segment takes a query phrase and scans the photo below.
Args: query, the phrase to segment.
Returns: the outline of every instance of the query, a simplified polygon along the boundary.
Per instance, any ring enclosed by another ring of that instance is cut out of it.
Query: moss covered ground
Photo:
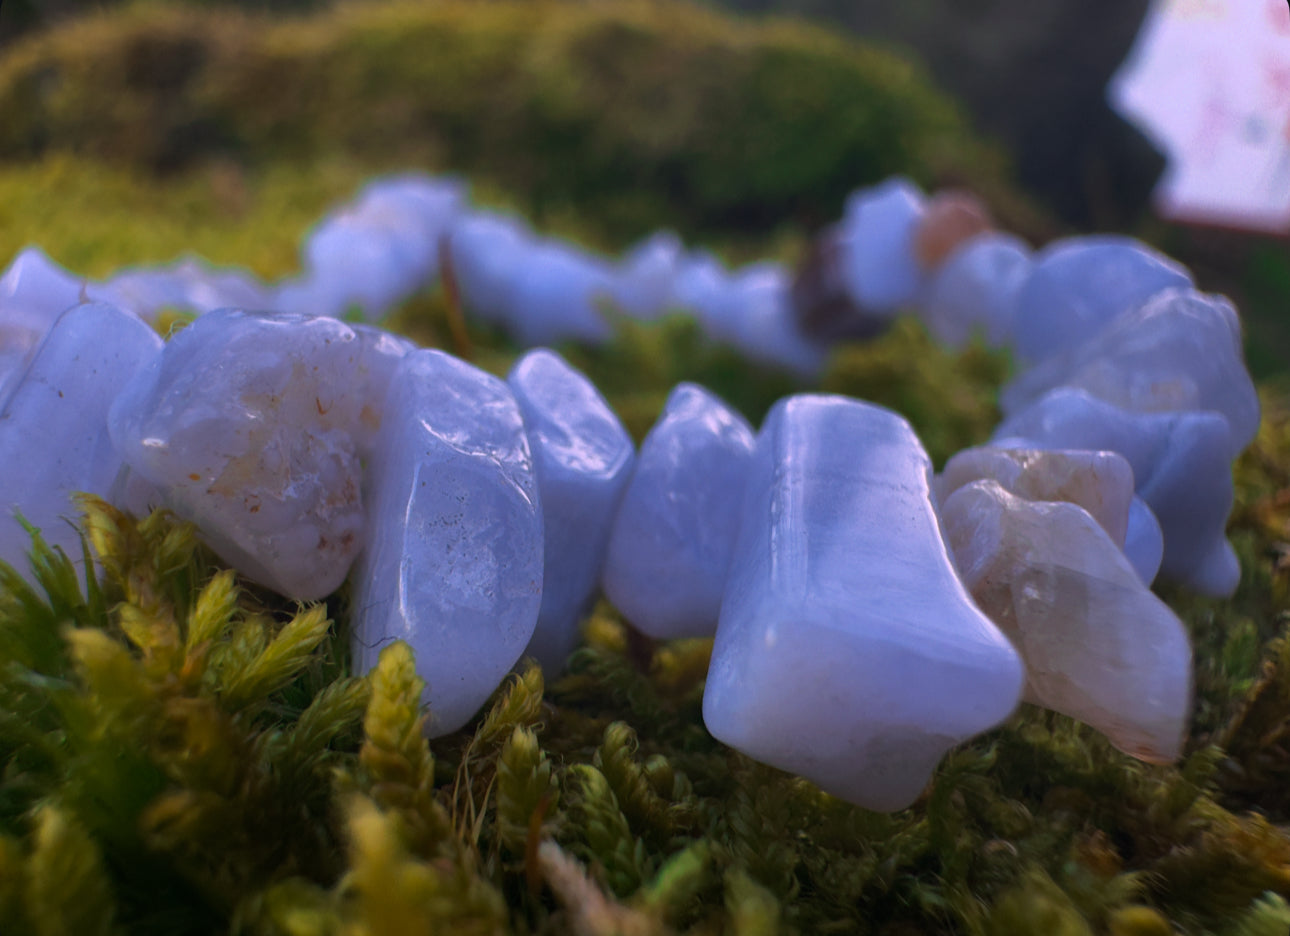
[[[349,672],[344,591],[313,607],[292,606],[223,570],[187,527],[163,515],[134,519],[87,499],[82,520],[92,561],[52,554],[34,539],[35,588],[11,570],[0,571],[0,933],[8,934],[423,934],[427,933],[744,934],[1284,934],[1290,927],[1290,535],[1290,393],[1268,382],[1260,438],[1236,465],[1237,501],[1230,532],[1243,562],[1243,586],[1230,602],[1161,589],[1193,633],[1198,698],[1186,758],[1171,768],[1140,765],[1074,721],[1024,706],[1007,725],[951,753],[915,807],[889,817],[854,808],[720,746],[704,731],[699,704],[710,641],[652,642],[635,635],[607,604],[597,607],[564,674],[522,666],[466,730],[427,744],[411,654],[393,647],[371,675]],[[306,227],[371,172],[396,166],[467,172],[481,200],[522,210],[547,229],[610,248],[664,223],[734,259],[793,255],[814,212],[828,217],[847,188],[902,168],[926,182],[971,177],[1023,221],[1028,209],[941,99],[906,64],[797,26],[746,26],[674,5],[493,4],[477,16],[448,3],[355,10],[285,25],[191,13],[98,18],[15,49],[0,61],[0,112],[25,116],[0,126],[0,259],[30,242],[90,276],[189,250],[269,276],[291,272]],[[910,418],[936,461],[989,435],[1009,361],[979,347],[950,356],[907,321],[876,343],[839,349],[819,386],[892,406]],[[703,381],[756,421],[779,395],[806,387],[709,345],[680,315],[651,326],[625,325],[609,347],[562,349],[600,385],[639,440],[679,379]],[[501,374],[518,351],[501,336],[474,326],[456,339],[441,296],[411,300],[391,325]],[[774,67],[815,74],[838,124],[867,128],[810,146],[831,124],[801,125],[802,146],[783,148]],[[741,100],[745,152],[715,184],[722,130],[687,112]],[[860,112],[909,123],[908,143],[882,150]],[[184,125],[215,128],[171,159],[168,138]],[[826,88],[874,74],[857,103]],[[523,71],[524,82],[488,89],[500,64]],[[645,116],[607,119],[632,94]],[[655,111],[680,121],[641,137]],[[283,101],[257,100],[250,87],[275,88]],[[365,99],[386,108],[365,118]]]

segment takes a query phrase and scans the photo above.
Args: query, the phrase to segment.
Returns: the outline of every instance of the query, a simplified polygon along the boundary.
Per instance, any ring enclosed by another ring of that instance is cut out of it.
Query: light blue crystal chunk
[[[733,346],[745,357],[756,362],[787,370],[804,377],[817,376],[827,362],[827,348],[804,335],[797,326],[790,299],[791,277],[781,264],[765,262],[747,266],[737,271],[724,282],[718,298],[701,311],[700,320],[710,338]]]
[[[1148,505],[1139,497],[1135,496],[1130,504],[1124,552],[1143,582],[1150,587],[1158,573],[1163,559],[1164,542],[1162,530],[1158,521]]]
[[[368,545],[354,571],[353,655],[355,672],[365,673],[375,664],[381,648],[391,640],[406,640],[415,651],[419,675],[427,681],[426,698],[430,707],[429,733],[434,736],[457,730],[471,718],[520,657],[532,636],[542,598],[543,524],[536,476],[519,406],[504,382],[442,352],[420,349],[405,356],[393,378],[372,468],[374,496],[369,508]]]
[[[848,198],[840,233],[844,254],[843,279],[854,302],[867,312],[891,318],[914,299],[923,282],[924,275],[914,253],[914,237],[924,212],[924,194],[907,178],[895,177],[873,187],[859,190]]]
[[[1229,459],[1238,455],[1256,436],[1260,419],[1260,401],[1244,362],[1240,322],[1234,307],[1222,296],[1207,296],[1190,289],[1166,289],[1141,306],[1119,316],[1090,340],[1052,357],[1020,375],[1002,390],[999,401],[1005,414],[1015,413],[1057,386],[1077,387],[1100,399],[1134,411],[1212,410],[1224,415],[1231,429],[1230,444],[1224,448]]]
[[[642,444],[634,472],[613,525],[602,581],[606,594],[631,623],[645,633],[658,638],[711,635],[715,630],[732,550],[739,523],[745,479],[754,446],[753,431],[745,419],[705,389],[683,382],[673,390],[659,419]]]
[[[1130,463],[1134,471],[1136,492],[1155,514],[1165,538],[1161,573],[1210,596],[1229,596],[1239,583],[1240,569],[1235,553],[1225,538],[1225,529],[1234,494],[1229,455],[1230,426],[1224,416],[1210,412],[1135,413],[1104,402],[1079,389],[1062,388],[1050,392],[1026,409],[1001,423],[994,438],[1012,441],[1020,438],[1033,447],[1119,451]]]
[[[1191,286],[1191,278],[1185,269],[1162,254],[1131,238],[1110,235],[1064,239],[1050,244],[1035,255],[1033,268],[1017,294],[1014,321],[1014,349],[1022,361],[1034,364],[1086,341],[1119,315],[1136,308],[1163,289]]]
[[[556,353],[540,348],[525,355],[514,367],[507,379],[522,412],[532,453],[543,512],[545,565],[543,575],[543,595],[537,625],[526,652],[537,659],[549,675],[559,672],[579,640],[579,625],[596,591],[614,516],[635,462],[634,444],[621,422],[591,382]]]
[[[1001,347],[1011,342],[1017,292],[1031,270],[1030,250],[1023,241],[1010,235],[987,231],[973,238],[954,251],[931,276],[919,299],[916,312],[936,340],[953,350],[963,348],[978,331],[989,347]]]
[[[502,315],[508,330],[522,344],[529,347],[571,340],[594,344],[607,341],[613,332],[599,309],[611,302],[613,281],[610,269],[604,261],[588,253],[557,242],[545,241],[535,246],[517,267],[508,305]]]
[[[534,249],[534,239],[527,227],[519,220],[506,216],[482,212],[473,212],[464,215],[454,224],[449,235],[449,252],[453,273],[462,303],[469,312],[483,321],[496,324],[502,323],[513,306],[512,294],[522,266],[528,262]]]
[[[82,554],[76,530],[63,518],[75,518],[77,511],[69,496],[79,490],[107,496],[122,469],[122,461],[113,448],[108,432],[108,411],[114,399],[135,374],[160,352],[162,341],[155,332],[135,315],[102,303],[75,305],[58,317],[15,384],[0,416],[0,558],[25,572],[30,538],[13,517],[15,510],[40,529],[49,545],[62,547],[74,559]]]
[[[840,397],[799,395],[778,402],[760,432],[744,499],[744,514],[726,587],[703,704],[705,724],[715,737],[754,758],[807,777],[831,793],[867,808],[890,811],[905,807],[919,795],[946,749],[1005,720],[1019,702],[1024,676],[1021,661],[1005,637],[974,605],[952,565],[930,494],[931,462],[908,423],[888,410]]]

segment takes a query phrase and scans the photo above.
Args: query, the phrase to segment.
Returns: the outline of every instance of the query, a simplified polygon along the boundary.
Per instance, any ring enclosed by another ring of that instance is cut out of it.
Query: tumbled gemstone
[[[671,392],[662,414],[641,445],[635,468],[614,521],[601,582],[607,595],[630,622],[646,634],[661,638],[711,635],[716,627],[731,554],[740,519],[744,484],[754,445],[754,434],[745,419],[703,388],[683,382]]]
[[[840,226],[833,226],[821,232],[810,241],[803,257],[795,271],[789,293],[789,300],[797,326],[803,334],[816,341],[867,340],[876,337],[891,327],[892,319],[888,316],[869,313],[857,304],[847,286],[843,269],[847,257]]]
[[[817,376],[827,361],[827,346],[808,338],[800,329],[791,304],[789,275],[781,265],[762,262],[737,271],[729,280],[721,301],[714,304],[700,320],[710,338],[734,346],[744,357],[756,362],[787,370],[804,377]]]
[[[639,320],[656,319],[671,309],[675,300],[675,281],[682,263],[684,247],[677,235],[670,231],[659,231],[631,248],[617,266],[611,285],[611,294],[615,307],[631,318]]]
[[[1160,292],[1137,309],[1126,312],[1084,343],[1052,357],[1014,379],[999,395],[1004,413],[1015,413],[1057,386],[1077,387],[1118,406],[1135,411],[1213,410],[1225,416],[1233,432],[1227,455],[1232,458],[1251,442],[1259,430],[1260,408],[1257,392],[1245,366],[1238,313],[1224,297],[1203,295],[1189,289],[1171,289]]]
[[[440,351],[416,350],[405,357],[394,375],[372,469],[375,475],[369,513],[368,543],[355,570],[352,645],[355,672],[366,673],[375,663],[382,646],[394,640],[406,640],[415,651],[418,673],[427,683],[431,736],[448,733],[465,725],[517,661],[532,637],[543,594],[543,526],[537,480],[520,410],[506,383]]]
[[[915,309],[915,314],[941,344],[954,349],[965,347],[976,331],[981,333],[987,345],[1000,348],[1011,341],[1017,292],[1030,272],[1030,249],[1018,238],[1005,234],[989,232],[973,238],[956,249],[929,278]]]
[[[471,314],[486,322],[500,323],[513,307],[512,294],[521,268],[530,261],[534,246],[533,235],[523,223],[511,217],[486,212],[469,212],[456,219],[448,235],[448,250],[452,271],[462,303]]]
[[[515,271],[509,302],[500,316],[510,332],[525,346],[536,346],[568,340],[575,340],[594,344],[607,341],[613,332],[600,309],[611,304],[612,275],[607,263],[589,253],[552,241],[540,242],[528,253]]]
[[[173,337],[162,352],[131,381],[114,402],[108,419],[113,445],[134,471],[161,489],[167,506],[198,525],[203,537],[223,560],[250,578],[288,596],[302,600],[322,598],[342,583],[362,541],[361,475],[355,436],[360,420],[358,341],[352,328],[332,318],[225,310],[203,315]]]
[[[924,274],[915,256],[914,239],[924,211],[924,196],[912,182],[902,177],[895,177],[875,186],[857,191],[848,198],[841,227],[845,262],[843,268],[844,279],[856,304],[867,311],[880,316],[892,317],[913,300],[921,285]]]
[[[914,237],[914,252],[916,260],[923,269],[933,271],[963,243],[991,229],[993,225],[988,208],[982,200],[971,192],[960,190],[944,190],[936,193],[927,201],[924,213],[918,224]]]
[[[1148,505],[1136,495],[1131,502],[1124,546],[1124,552],[1144,583],[1148,586],[1152,584],[1158,573],[1162,562],[1164,546],[1162,530],[1158,521]]]
[[[56,264],[39,248],[29,247],[19,253],[0,279],[0,406],[30,360],[35,348],[61,313],[81,301],[84,281],[78,279]]]
[[[1116,747],[1146,762],[1167,763],[1179,757],[1187,726],[1191,692],[1191,650],[1186,630],[1175,614],[1148,589],[1116,543],[1089,513],[1074,503],[1038,502],[1014,496],[994,481],[973,482],[950,495],[941,512],[961,576],[978,604],[1011,640],[1026,664],[1026,700],[1083,721],[1107,736]]]
[[[1104,235],[1054,241],[1035,255],[1033,269],[1018,291],[1014,319],[1014,348],[1019,358],[1032,365],[1086,341],[1119,315],[1136,308],[1164,289],[1191,286],[1191,277],[1180,265],[1136,240],[1122,236]]]
[[[350,325],[356,335],[357,343],[355,383],[352,388],[360,406],[356,424],[352,429],[358,452],[362,457],[369,458],[382,422],[390,383],[401,360],[417,346],[409,340],[373,326],[356,323]]]
[[[963,450],[950,459],[936,482],[939,502],[943,504],[958,489],[979,480],[992,480],[1010,493],[1029,501],[1059,501],[1077,504],[1093,516],[1119,548],[1124,546],[1134,488],[1134,472],[1124,457],[1112,451],[1064,450],[1032,450],[986,446]]]
[[[0,558],[24,572],[31,540],[14,517],[15,511],[39,528],[49,545],[60,547],[76,560],[82,556],[77,532],[70,522],[78,513],[69,496],[80,490],[108,497],[123,466],[108,437],[108,409],[123,386],[161,350],[161,338],[137,316],[101,303],[75,305],[58,317],[20,376],[0,416]]]
[[[1156,515],[1163,533],[1164,551],[1161,570],[1166,576],[1212,596],[1229,596],[1239,583],[1240,569],[1236,555],[1225,538],[1225,529],[1234,494],[1228,451],[1230,431],[1226,418],[1212,412],[1137,413],[1114,406],[1077,389],[1061,388],[1048,394],[997,427],[994,443],[1039,448],[1107,450],[1121,453],[1133,468],[1136,491]]]
[[[1006,719],[1019,701],[1023,680],[1021,661],[1004,636],[973,604],[952,565],[931,498],[931,462],[907,422],[888,410],[840,397],[798,396],[779,401],[759,433],[704,696],[704,720],[714,737],[760,761],[801,774],[833,794],[867,808],[890,811],[908,806],[925,787],[938,760],[951,746]]]
[[[631,474],[635,456],[633,443],[622,423],[589,380],[552,351],[541,349],[526,354],[514,367],[507,379],[522,412],[533,459],[543,512],[545,562],[542,603],[536,627],[526,652],[536,658],[548,673],[559,672],[578,641],[580,623],[596,591],[616,510]]]
[[[201,314],[218,308],[231,307],[250,309],[267,309],[273,304],[273,292],[253,276],[241,270],[217,268],[196,257],[187,257],[168,265],[159,267],[142,267],[121,272],[105,282],[89,287],[89,294],[133,312],[146,320],[153,321],[165,308]]]

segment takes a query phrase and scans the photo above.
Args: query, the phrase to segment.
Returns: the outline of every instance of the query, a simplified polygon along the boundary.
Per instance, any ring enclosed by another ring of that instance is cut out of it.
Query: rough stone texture
[[[591,382],[554,352],[540,348],[518,360],[507,379],[522,412],[533,459],[543,512],[544,546],[543,596],[537,624],[525,653],[536,658],[549,675],[560,671],[579,640],[579,625],[596,592],[615,514],[635,462],[634,444],[621,422]]]
[[[1011,342],[1018,290],[1029,275],[1031,265],[1029,248],[1022,240],[1007,234],[989,232],[970,239],[954,251],[928,279],[913,311],[940,343],[953,349],[963,348],[977,331],[981,332],[987,345],[1000,348]]]
[[[1124,547],[1134,491],[1134,475],[1129,463],[1117,452],[1077,450],[1031,450],[1008,448],[978,447],[961,451],[951,458],[935,482],[939,501],[943,505],[955,491],[978,480],[992,480],[1010,493],[1029,501],[1057,501],[1073,503],[1083,508],[1094,518],[1118,547]]]
[[[1077,718],[1105,734],[1117,748],[1145,761],[1168,764],[1180,755],[1191,705],[1191,649],[1184,626],[1167,605],[1149,591],[1115,542],[1088,512],[1073,503],[1037,502],[1013,496],[995,481],[973,482],[950,495],[941,512],[961,576],[978,604],[1010,638],[1027,665],[1025,700]]]
[[[109,418],[112,443],[134,471],[161,488],[167,506],[198,525],[204,538],[224,560],[250,578],[291,597],[304,600],[323,597],[339,587],[362,543],[361,473],[355,442],[363,403],[358,393],[360,343],[351,327],[330,318],[220,310],[201,317],[174,336],[159,355],[133,379],[114,402]]]
[[[15,384],[0,414],[0,558],[25,573],[30,540],[13,515],[16,510],[42,531],[46,541],[78,560],[82,554],[76,530],[68,521],[78,513],[69,496],[81,490],[109,497],[123,466],[108,437],[107,410],[123,386],[161,350],[162,341],[152,329],[135,315],[101,303],[76,305],[59,316]]]
[[[1117,317],[1138,307],[1163,289],[1191,287],[1191,275],[1177,263],[1135,239],[1114,235],[1100,235],[1056,240],[1035,255],[1033,268],[1017,293],[1014,317],[1014,350],[1022,361],[1033,365],[1085,342]]]
[[[641,445],[635,468],[613,524],[602,581],[606,594],[631,623],[646,634],[661,638],[711,635],[716,627],[743,503],[743,490],[754,444],[754,434],[745,419],[703,388],[683,382],[673,390],[659,419]]]
[[[1052,357],[1014,379],[1000,394],[1000,405],[1006,414],[1015,413],[1057,386],[1079,387],[1098,398],[1134,411],[1212,410],[1223,414],[1232,429],[1227,455],[1234,458],[1257,434],[1260,417],[1259,398],[1245,365],[1237,310],[1223,297],[1202,295],[1188,288],[1162,291],[1140,307],[1123,314],[1089,340]]]
[[[421,349],[405,356],[394,376],[373,467],[375,495],[369,507],[369,542],[355,571],[352,643],[355,673],[366,673],[375,663],[383,645],[398,638],[415,649],[418,672],[427,682],[431,737],[457,730],[470,719],[521,656],[533,633],[543,595],[543,525],[538,484],[519,406],[504,382],[441,352]]]
[[[800,396],[779,401],[759,435],[744,502],[744,515],[728,580],[704,697],[704,720],[715,737],[756,759],[805,776],[833,794],[870,809],[895,810],[909,805],[923,789],[947,748],[1006,719],[1017,703],[1023,683],[1022,664],[1005,637],[972,603],[952,565],[931,498],[931,462],[907,422],[888,410],[840,397]]]
[[[1215,597],[1231,595],[1239,582],[1241,567],[1224,533],[1234,494],[1230,463],[1226,453],[1231,434],[1226,418],[1213,412],[1134,413],[1097,399],[1079,389],[1061,388],[1043,396],[1027,409],[1004,421],[996,430],[994,446],[1103,450],[1120,452],[1133,468],[1137,493],[1154,512],[1164,535],[1164,552],[1161,570],[1166,576]]]
[[[924,274],[915,257],[914,238],[924,211],[923,195],[911,181],[903,177],[894,177],[878,185],[855,192],[848,198],[841,226],[845,261],[842,275],[857,306],[878,317],[892,317],[913,300],[921,285]]]

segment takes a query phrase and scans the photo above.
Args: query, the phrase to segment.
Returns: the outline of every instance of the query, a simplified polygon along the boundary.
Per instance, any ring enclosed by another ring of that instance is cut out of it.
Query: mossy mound
[[[665,224],[696,232],[765,228],[791,218],[825,220],[836,216],[843,196],[857,185],[903,171],[923,183],[955,178],[1003,194],[1001,160],[969,134],[957,110],[910,61],[808,27],[785,22],[745,23],[670,1],[442,3],[359,4],[305,19],[275,21],[198,9],[146,7],[90,20],[18,43],[0,64],[0,160],[18,160],[64,152],[150,170],[171,171],[217,155],[250,167],[278,160],[308,161],[338,153],[372,167],[419,165],[468,173],[523,194],[537,215],[572,211],[619,240]]]

